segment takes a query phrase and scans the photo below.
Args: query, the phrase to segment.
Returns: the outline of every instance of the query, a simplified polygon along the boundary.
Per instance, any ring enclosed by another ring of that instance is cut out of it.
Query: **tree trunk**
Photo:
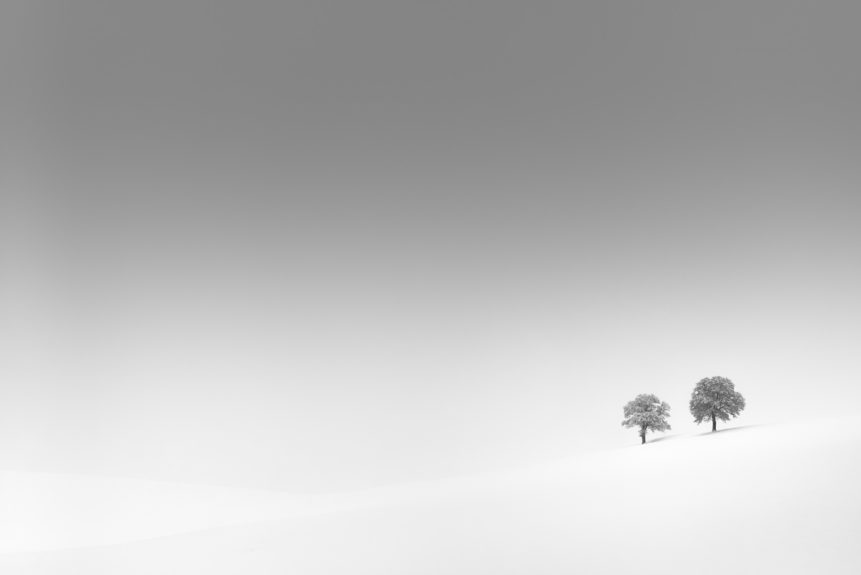
[[[716,419],[715,414],[712,414],[712,430],[713,432],[716,431]]]
[[[642,431],[640,437],[641,435],[641,444],[645,444],[646,440],[646,435],[645,431]]]

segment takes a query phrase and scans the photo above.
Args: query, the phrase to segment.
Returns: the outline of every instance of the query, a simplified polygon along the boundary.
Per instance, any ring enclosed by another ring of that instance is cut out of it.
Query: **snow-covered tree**
[[[664,431],[672,429],[667,420],[670,414],[670,407],[666,402],[662,402],[658,397],[652,394],[641,394],[624,406],[624,412],[625,420],[621,423],[625,427],[636,427],[644,445],[647,431]]]
[[[697,424],[710,419],[712,423],[712,431],[716,430],[716,419],[726,422],[732,417],[736,417],[745,407],[745,400],[741,394],[735,391],[733,382],[727,378],[718,376],[703,379],[696,384],[690,402],[690,410]]]

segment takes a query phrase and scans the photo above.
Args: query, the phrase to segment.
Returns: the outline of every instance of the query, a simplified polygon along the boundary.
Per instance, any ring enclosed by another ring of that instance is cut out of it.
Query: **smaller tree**
[[[625,427],[634,427],[638,429],[641,440],[641,444],[645,444],[647,431],[664,431],[672,429],[667,420],[670,414],[670,406],[653,394],[641,394],[624,406],[624,412],[625,420],[621,423]]]
[[[736,417],[745,407],[745,400],[741,394],[735,391],[733,382],[725,377],[717,376],[703,379],[696,384],[690,402],[690,410],[697,424],[710,419],[712,423],[712,431],[716,430],[716,419],[726,422],[732,417]]]

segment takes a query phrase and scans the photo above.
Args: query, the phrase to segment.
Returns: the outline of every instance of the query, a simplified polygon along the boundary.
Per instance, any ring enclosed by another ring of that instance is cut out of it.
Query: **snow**
[[[297,495],[282,492],[173,484],[127,479],[8,471],[0,473],[0,571],[4,574],[229,574],[238,573],[345,574],[392,574],[695,573],[861,573],[861,418],[847,419],[729,428],[713,433],[661,437],[643,446],[633,443],[626,447],[580,454],[565,460],[529,468],[326,495]]]

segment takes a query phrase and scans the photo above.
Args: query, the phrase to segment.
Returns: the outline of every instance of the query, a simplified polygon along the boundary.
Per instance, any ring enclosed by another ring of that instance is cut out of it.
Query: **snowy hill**
[[[278,492],[187,486],[118,479],[3,472],[0,496],[0,572],[7,574],[235,574],[280,573],[303,574],[397,574],[690,573],[861,573],[861,419],[843,419],[799,424],[730,428],[713,434],[670,436],[630,447],[584,454],[566,460],[528,469],[367,490],[363,492],[301,497]]]

